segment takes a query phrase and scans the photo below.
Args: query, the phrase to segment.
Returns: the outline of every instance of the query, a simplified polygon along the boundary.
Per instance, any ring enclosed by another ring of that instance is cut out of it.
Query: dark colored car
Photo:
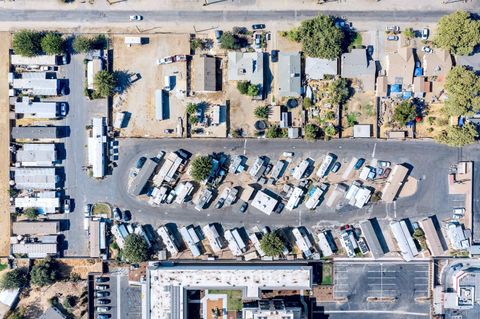
[[[123,214],[123,219],[126,223],[127,222],[131,220],[131,212],[129,210],[125,210]]]
[[[113,212],[113,216],[116,221],[121,221],[122,217],[121,213],[118,207],[117,207],[115,208],[114,208]]]
[[[278,55],[279,51],[277,50],[271,50],[271,62],[273,63],[278,62]]]
[[[110,292],[106,291],[97,291],[96,293],[96,297],[108,297],[110,294]]]
[[[391,168],[386,168],[383,173],[383,177],[385,178],[389,178],[387,177],[389,176],[391,172]]]
[[[217,41],[217,43],[220,43],[221,35],[222,37],[223,31],[221,30],[216,30],[215,33],[215,37]]]
[[[62,56],[62,64],[64,65],[68,64],[69,60],[69,58],[68,54],[66,54]]]
[[[336,162],[333,166],[331,170],[333,173],[337,173],[341,166],[341,163],[340,162]]]
[[[97,317],[95,318],[100,319],[107,319],[111,318],[111,315],[109,314],[97,314]]]
[[[266,25],[265,27],[265,24],[253,24],[252,27],[253,30],[258,30],[265,29]]]
[[[143,156],[139,158],[136,163],[136,167],[137,169],[141,169],[146,161],[146,157],[143,157]]]
[[[96,280],[97,283],[100,283],[107,282],[111,279],[108,277],[97,277]]]
[[[363,165],[365,163],[365,159],[363,158],[359,158],[361,159],[358,159],[354,167],[355,170],[359,170]]]
[[[225,198],[220,198],[217,203],[216,202],[215,208],[219,209],[223,206],[225,202]]]
[[[103,305],[110,304],[111,300],[110,302],[110,299],[98,299],[97,302],[98,304]]]
[[[241,206],[239,210],[241,213],[245,213],[248,207],[248,203],[244,202]]]
[[[282,211],[285,205],[284,204],[280,202],[279,204],[278,202],[278,204],[274,211],[275,213],[280,214]]]

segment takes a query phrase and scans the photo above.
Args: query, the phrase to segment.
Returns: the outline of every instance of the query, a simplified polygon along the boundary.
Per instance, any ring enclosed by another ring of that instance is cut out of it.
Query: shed
[[[356,138],[370,138],[372,135],[372,126],[369,124],[356,124],[358,125],[354,125],[353,132],[353,137]]]

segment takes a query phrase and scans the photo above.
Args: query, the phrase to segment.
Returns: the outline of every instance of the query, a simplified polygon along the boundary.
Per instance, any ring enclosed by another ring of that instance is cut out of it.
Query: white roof
[[[291,211],[292,210],[297,207],[300,201],[300,200],[304,193],[304,189],[303,189],[299,187],[295,187],[285,207],[286,209]]]
[[[57,117],[57,104],[54,102],[33,102],[24,101],[20,102],[15,102],[15,113],[19,114],[23,114],[24,118],[41,118],[48,119]]]
[[[27,57],[25,56],[12,54],[11,56],[11,60],[10,61],[12,65],[21,65],[26,66],[30,65],[49,66],[54,66],[56,65],[57,57],[54,55],[40,55],[31,57]]]
[[[451,222],[447,224],[447,235],[449,239],[453,249],[461,250],[462,249],[468,249],[469,245],[469,241],[468,240],[465,236],[464,231],[462,227],[463,226],[456,222]]]
[[[214,224],[209,224],[211,225],[206,224],[202,229],[205,236],[208,240],[212,249],[214,252],[218,252],[222,250],[223,245],[219,234]]]
[[[29,197],[16,197],[15,200],[15,207],[20,208],[37,208],[45,213],[55,213],[57,208],[60,206],[60,202],[59,198]]]
[[[15,187],[19,189],[55,189],[56,185],[56,179],[55,168],[14,168],[14,175]]]
[[[171,152],[166,155],[163,163],[160,169],[153,179],[153,183],[158,186],[162,184],[165,180],[168,183],[172,181],[175,174],[183,161],[181,157],[179,157],[175,152]]]
[[[338,59],[332,60],[318,58],[306,57],[305,62],[305,72],[306,76],[310,79],[319,80],[323,80],[325,75],[331,75],[333,76],[338,74]]]
[[[234,228],[233,230],[227,230],[224,232],[224,236],[228,243],[228,246],[230,250],[234,256],[239,256],[243,253],[241,245],[245,246],[243,242],[238,243],[233,233]]]
[[[22,164],[22,166],[51,166],[57,159],[55,148],[55,144],[23,144],[21,149],[17,151],[16,156],[16,160]]]
[[[49,255],[56,255],[58,250],[57,249],[57,243],[23,243],[19,244],[12,244],[12,252],[15,254],[27,254],[31,258],[44,258]]]
[[[318,244],[323,256],[326,257],[328,257],[332,255],[333,253],[332,249],[327,238],[325,233],[323,232],[322,232],[318,234]]]
[[[18,288],[14,289],[2,289],[0,292],[0,303],[1,303],[10,307],[14,304],[18,296],[20,289]]]
[[[32,94],[36,95],[55,96],[58,94],[58,79],[34,78],[25,78],[25,72],[24,74],[24,78],[18,79],[13,79],[13,88],[20,90],[30,90]]]
[[[93,177],[98,178],[102,178],[105,174],[105,149],[106,145],[105,126],[105,118],[92,118],[92,129],[91,136],[88,140],[88,155],[89,163],[92,167]]]
[[[245,53],[234,51],[228,51],[228,81],[249,81],[255,85],[261,85],[263,88],[264,80],[264,53],[258,52],[253,52]]]
[[[270,215],[274,210],[274,209],[278,202],[277,199],[274,198],[266,193],[262,190],[262,191],[257,192],[252,202],[252,206],[258,209],[268,215]]]
[[[173,256],[177,255],[179,251],[177,246],[173,240],[171,235],[168,230],[165,226],[161,226],[157,231],[163,242],[163,243],[170,254]]]
[[[308,168],[310,166],[311,160],[309,159],[304,159],[299,165],[295,167],[292,177],[298,180],[300,180],[303,176],[305,172]]]
[[[367,124],[356,124],[358,125],[354,125],[353,132],[353,136],[356,138],[370,138],[371,136],[371,125]]]
[[[126,36],[124,39],[125,44],[142,44],[142,39],[143,38],[139,37]]]
[[[192,253],[193,257],[197,257],[201,255],[200,251],[197,245],[198,239],[199,238],[196,238],[192,237],[192,233],[188,230],[193,229],[190,225],[187,229],[187,227],[183,227],[179,229],[179,231],[183,239],[183,240],[188,247]]]
[[[419,253],[414,243],[411,235],[404,220],[399,222],[397,221],[390,224],[391,229],[394,236],[400,249],[403,258],[407,261],[411,260]]]
[[[308,266],[258,265],[215,265],[210,266],[204,265],[181,265],[170,267],[149,268],[147,274],[148,288],[147,295],[151,319],[188,318],[187,307],[184,303],[186,289],[239,289],[243,291],[243,297],[247,299],[260,299],[262,290],[299,290],[312,289],[312,268]]]
[[[294,235],[296,242],[296,244],[298,247],[305,255],[307,257],[311,256],[312,252],[311,254],[310,247],[311,249],[312,245],[307,235],[302,234],[300,230],[298,228],[294,228],[292,231],[293,236]]]

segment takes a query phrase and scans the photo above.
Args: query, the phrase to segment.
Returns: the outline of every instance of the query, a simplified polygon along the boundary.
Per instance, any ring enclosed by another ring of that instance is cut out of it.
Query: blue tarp
[[[402,94],[403,99],[408,99],[412,97],[412,92],[410,91],[407,91],[403,92],[403,96]]]
[[[418,77],[416,76],[422,76],[423,74],[423,68],[418,68],[420,67],[416,68],[415,67],[414,76]]]
[[[396,93],[401,92],[401,85],[399,84],[393,84],[395,85],[391,85],[391,92]]]
[[[415,122],[416,121],[409,121],[411,122],[407,122],[406,125],[408,127],[413,127],[413,126]]]
[[[463,127],[463,126],[465,123],[465,118],[463,117],[459,117],[458,121],[458,125],[459,127]]]

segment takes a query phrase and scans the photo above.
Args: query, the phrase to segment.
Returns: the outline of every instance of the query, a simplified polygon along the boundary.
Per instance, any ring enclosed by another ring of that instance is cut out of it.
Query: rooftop
[[[305,72],[307,79],[320,80],[324,79],[325,75],[330,75],[334,76],[338,74],[338,59],[331,60],[318,58],[306,57],[305,62]]]
[[[287,53],[279,52],[278,71],[278,78],[277,82],[278,88],[278,92],[279,96],[284,97],[299,97],[301,92],[301,60],[300,53],[297,52],[293,53]]]
[[[203,91],[217,91],[216,82],[216,58],[208,56],[193,56],[193,64],[194,68],[193,73],[193,90],[202,92]]]
[[[367,50],[365,49],[352,49],[351,52],[342,54],[341,59],[341,76],[344,78],[354,78],[358,79],[362,81],[364,90],[373,91],[375,87],[375,76],[376,70],[375,61],[368,61]]]

